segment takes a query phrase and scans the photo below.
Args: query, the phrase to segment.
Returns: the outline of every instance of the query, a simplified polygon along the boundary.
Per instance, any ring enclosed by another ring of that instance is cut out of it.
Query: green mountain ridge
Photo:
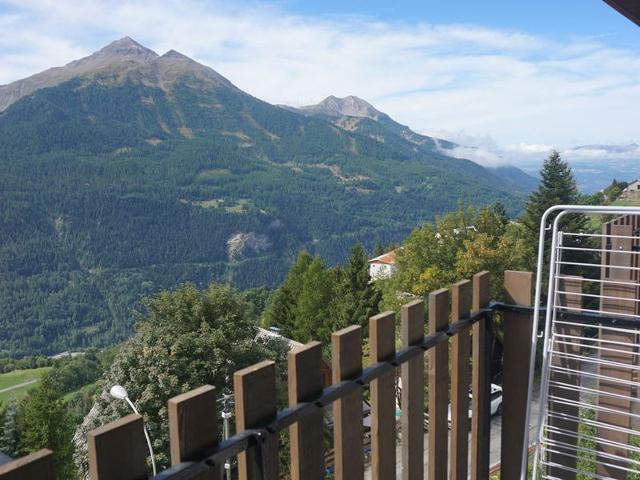
[[[318,104],[298,108],[282,106],[290,110],[325,119],[346,130],[359,133],[381,142],[398,146],[403,140],[412,143],[414,151],[419,151],[427,155],[438,154],[451,158],[454,156],[447,153],[460,146],[447,140],[431,137],[414,132],[407,126],[399,123],[367,102],[355,96],[340,98],[329,96]],[[512,165],[483,166],[484,168],[508,184],[516,193],[528,193],[537,187],[538,180]]]
[[[525,190],[471,161],[447,157],[421,139],[408,139],[392,125],[361,116],[355,129],[331,119],[274,106],[241,91],[221,75],[173,50],[160,56],[125,37],[89,57],[0,89],[0,140],[0,356],[46,353],[108,344],[125,339],[133,330],[132,308],[140,308],[141,297],[189,280],[201,286],[213,280],[227,281],[241,288],[278,285],[292,260],[303,247],[331,263],[342,261],[355,241],[367,246],[401,241],[414,226],[454,207],[459,200],[476,205],[501,201],[515,213],[521,206]]]

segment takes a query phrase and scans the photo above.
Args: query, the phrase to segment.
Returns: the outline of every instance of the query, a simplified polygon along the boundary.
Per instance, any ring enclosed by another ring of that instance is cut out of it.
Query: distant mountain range
[[[579,187],[584,193],[593,193],[601,190],[610,184],[613,179],[630,182],[640,177],[640,145],[633,143],[623,145],[610,145],[602,144],[582,145],[562,150],[561,154],[571,165]],[[537,175],[540,168],[540,160],[525,157],[518,163],[524,171],[531,175]]]
[[[640,177],[640,146],[634,143],[624,145],[587,145],[575,147],[565,154],[572,162],[574,170],[580,189],[588,193],[599,191],[610,184],[613,179],[630,182]]]
[[[274,106],[245,93],[215,71],[173,50],[160,55],[124,37],[90,56],[4,86],[0,88],[0,356],[53,352],[120,341],[130,334],[133,321],[130,309],[139,307],[139,298],[188,280],[202,286],[215,279],[229,282],[241,288],[278,285],[301,248],[321,255],[329,264],[344,260],[355,241],[369,247],[401,241],[413,227],[457,206],[458,201],[477,206],[502,201],[511,213],[519,212],[532,180],[516,168],[487,169],[471,161],[444,155],[449,143],[415,133],[357,97],[329,97],[317,105],[300,108]]]

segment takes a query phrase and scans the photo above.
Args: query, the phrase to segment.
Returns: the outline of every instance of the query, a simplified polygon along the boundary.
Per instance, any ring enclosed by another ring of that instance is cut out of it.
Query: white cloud
[[[571,149],[564,150],[562,154],[572,162],[576,163],[606,160],[626,160],[631,159],[640,160],[640,145],[634,144],[626,145],[595,145],[583,146]]]
[[[558,41],[517,32],[488,29],[478,26],[383,22],[355,16],[311,17],[290,15],[278,7],[257,3],[192,0],[130,0],[124,3],[113,0],[5,0],[9,13],[0,15],[0,83],[5,83],[82,56],[125,34],[162,53],[172,47],[216,69],[245,91],[270,102],[298,105],[313,103],[332,93],[340,96],[356,94],[414,129],[464,131],[479,138],[490,135],[503,145],[517,145],[521,142],[563,145],[636,142],[640,118],[640,50],[611,49],[604,39],[565,39]],[[492,146],[477,147],[475,154],[491,161],[522,153],[515,147],[496,154]]]
[[[625,144],[591,145],[564,148],[548,144],[534,144],[521,142],[512,144],[500,145],[490,136],[477,137],[462,131],[448,131],[439,129],[421,131],[420,133],[457,144],[456,148],[447,148],[441,144],[439,146],[444,154],[460,158],[468,159],[485,166],[514,165],[521,167],[532,174],[536,174],[543,162],[553,150],[557,150],[563,158],[568,161],[576,172],[586,173],[602,172],[588,167],[600,164],[608,164],[613,169],[619,170],[621,175],[625,175],[625,170],[631,165],[640,165],[640,145],[635,143]]]
[[[497,151],[492,151],[484,147],[472,147],[460,146],[452,149],[441,149],[442,153],[453,157],[471,160],[483,166],[498,166],[508,164],[507,160]]]

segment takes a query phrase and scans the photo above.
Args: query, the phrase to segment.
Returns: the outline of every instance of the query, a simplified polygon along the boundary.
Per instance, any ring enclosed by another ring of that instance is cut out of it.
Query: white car
[[[502,387],[498,385],[492,383],[490,387],[490,415],[502,414]],[[469,397],[470,403],[468,413],[470,419],[472,415],[471,405],[472,395],[470,392]],[[451,423],[451,407],[449,404],[448,415],[448,419]]]
[[[500,415],[502,412],[502,387],[495,384],[491,384],[490,395],[490,413],[492,416],[498,414]],[[469,411],[469,416],[471,413]]]

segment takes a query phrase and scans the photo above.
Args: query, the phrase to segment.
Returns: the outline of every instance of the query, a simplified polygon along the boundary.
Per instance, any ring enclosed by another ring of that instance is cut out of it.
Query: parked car
[[[490,387],[490,416],[502,414],[502,387],[498,385],[492,383]],[[471,404],[472,399],[472,395],[470,392],[469,397],[469,406],[468,415],[470,419],[472,415]],[[451,406],[449,405],[448,414],[448,418],[450,424],[451,422]]]

